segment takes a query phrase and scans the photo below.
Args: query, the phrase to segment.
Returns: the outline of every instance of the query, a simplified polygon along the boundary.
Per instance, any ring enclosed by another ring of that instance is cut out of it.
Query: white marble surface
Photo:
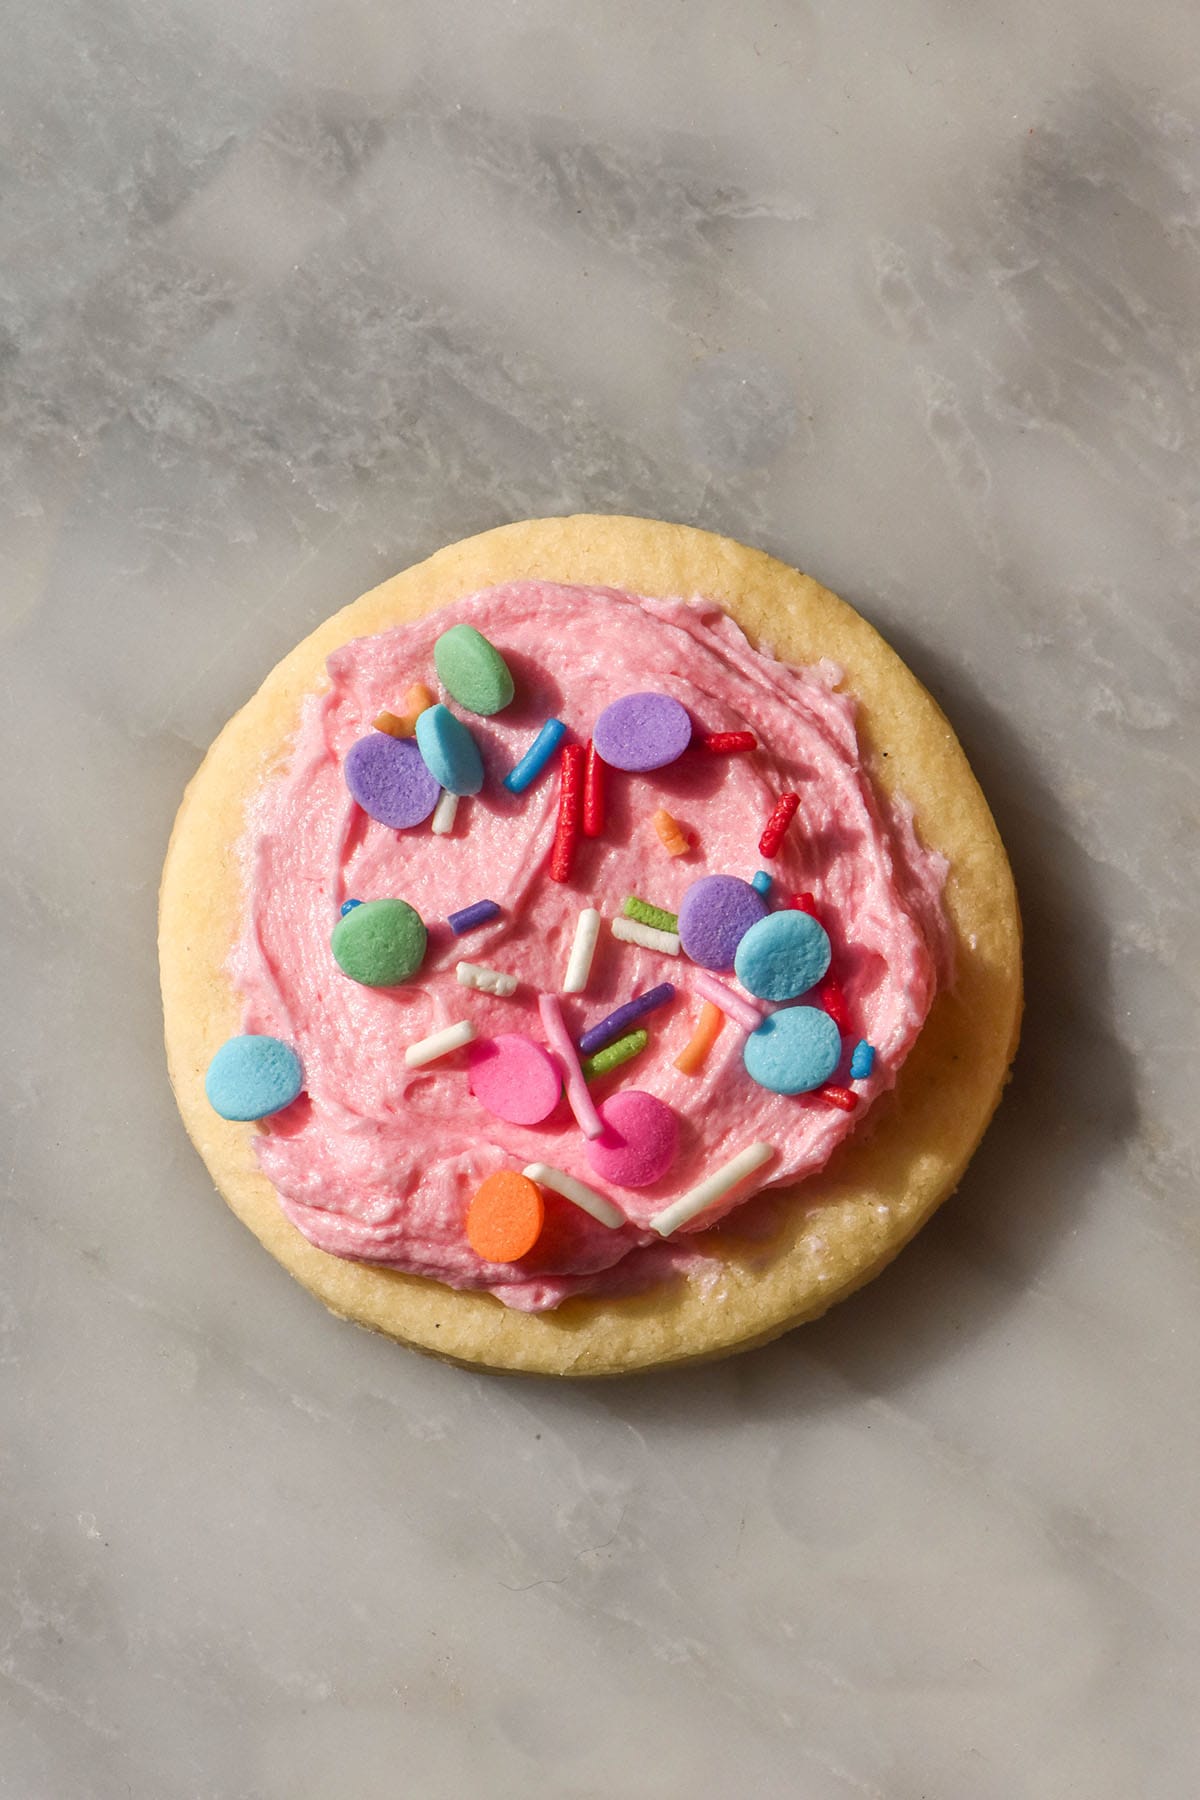
[[[0,593],[4,1001],[0,1789],[6,1800],[383,1800],[383,1796],[809,1800],[1191,1800],[1200,1789],[1197,1737],[1197,547],[1200,536],[1200,19],[1192,2],[625,0],[9,0],[0,68]],[[808,567],[872,616],[927,680],[961,731],[1011,846],[1028,921],[1029,1023],[1013,1089],[959,1197],[883,1280],[826,1321],[724,1367],[606,1387],[516,1384],[441,1368],[325,1317],[220,1206],[177,1121],[163,1068],[154,960],[154,890],[173,810],[205,744],[282,651],[334,606],[447,540],[510,518],[581,509],[640,511],[726,530]]]

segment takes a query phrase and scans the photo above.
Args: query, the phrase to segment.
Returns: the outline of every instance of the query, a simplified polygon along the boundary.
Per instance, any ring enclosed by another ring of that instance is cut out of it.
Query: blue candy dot
[[[794,998],[809,991],[826,974],[832,956],[828,935],[816,919],[798,910],[773,912],[750,927],[738,944],[734,960],[735,974],[747,991],[762,999],[780,1001]]]
[[[852,1053],[850,1068],[850,1079],[860,1080],[868,1078],[872,1072],[876,1055],[875,1048],[865,1040],[859,1040]]]
[[[440,702],[421,713],[416,722],[416,743],[427,768],[442,788],[458,795],[474,795],[480,791],[484,778],[482,759],[474,738],[466,726]]]
[[[339,916],[344,917],[353,909],[363,904],[362,901],[356,898],[348,898],[341,906],[339,910]]]
[[[758,870],[751,880],[751,886],[764,898],[770,893],[772,885],[772,876],[764,870]]]
[[[303,1087],[303,1072],[299,1057],[289,1044],[268,1035],[240,1035],[227,1040],[213,1057],[207,1072],[204,1091],[217,1114],[232,1121],[251,1121],[276,1113],[297,1098]]]
[[[747,1072],[756,1083],[772,1092],[789,1095],[811,1091],[828,1080],[837,1068],[841,1053],[840,1032],[828,1014],[816,1008],[800,1006],[784,1009],[769,1016],[745,1041],[742,1058]]]

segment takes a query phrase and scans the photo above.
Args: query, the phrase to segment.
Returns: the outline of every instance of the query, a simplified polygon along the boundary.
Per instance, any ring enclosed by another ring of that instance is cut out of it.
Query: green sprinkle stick
[[[674,933],[678,933],[678,919],[677,915],[648,903],[636,896],[631,895],[624,898],[623,911],[625,917],[633,919],[654,929]]]
[[[644,1029],[637,1029],[613,1042],[590,1056],[581,1059],[581,1067],[585,1080],[592,1080],[623,1064],[644,1050],[648,1042],[648,1032]]]

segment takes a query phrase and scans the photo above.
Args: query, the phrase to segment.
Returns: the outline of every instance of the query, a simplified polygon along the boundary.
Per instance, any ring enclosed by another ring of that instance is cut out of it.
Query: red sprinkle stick
[[[849,1112],[853,1111],[858,1104],[859,1095],[843,1086],[832,1084],[827,1084],[818,1090],[819,1096],[844,1111]]]
[[[816,995],[819,1004],[831,1017],[841,1032],[849,1033],[851,1029],[848,1005],[841,984],[832,973],[828,973],[817,986]]]
[[[579,832],[586,751],[582,745],[564,745],[561,755],[558,817],[548,871],[550,878],[563,883],[568,879]]]
[[[595,749],[593,741],[589,738],[586,749],[586,764],[582,808],[582,831],[584,836],[594,838],[602,835],[605,816],[605,766]]]
[[[851,1027],[848,1003],[840,982],[832,972],[828,972],[818,985],[816,992],[817,1001],[835,1022],[842,1033],[850,1033]],[[792,895],[792,908],[806,913],[819,920],[819,913],[813,894],[806,892]],[[850,1093],[849,1089],[840,1089],[841,1093]]]
[[[744,731],[702,733],[692,739],[694,746],[709,753],[722,754],[752,751],[757,747],[757,740],[752,733]]]
[[[766,823],[759,842],[759,854],[764,857],[772,857],[777,854],[787,829],[799,806],[799,795],[788,791],[780,797]]]

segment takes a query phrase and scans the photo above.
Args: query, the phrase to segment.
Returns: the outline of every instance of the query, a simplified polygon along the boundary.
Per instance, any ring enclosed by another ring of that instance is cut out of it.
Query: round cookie
[[[506,527],[451,547],[383,585],[331,619],[286,658],[217,740],[183,800],[164,871],[160,915],[160,945],[169,1066],[185,1122],[226,1200],[278,1259],[333,1310],[434,1354],[493,1369],[596,1376],[716,1356],[760,1342],[821,1311],[877,1273],[953,1189],[998,1100],[1016,1044],[1021,999],[1019,919],[1007,861],[985,802],[941,712],[871,627],[818,584],[756,551],[690,528],[640,520],[585,516]],[[241,1031],[241,1006],[225,968],[241,920],[241,874],[235,847],[262,777],[285,756],[303,695],[323,686],[325,658],[339,646],[498,583],[524,578],[620,588],[648,596],[705,595],[789,662],[836,661],[859,702],[859,734],[873,780],[910,800],[923,841],[949,860],[945,902],[957,949],[955,985],[939,993],[888,1103],[869,1133],[850,1137],[824,1171],[781,1193],[773,1239],[740,1242],[735,1223],[709,1244],[704,1279],[677,1281],[625,1299],[569,1299],[548,1315],[513,1311],[491,1296],[334,1257],[314,1248],[286,1218],[254,1155],[255,1126],[221,1120],[204,1098],[204,1072],[222,1042]]]

